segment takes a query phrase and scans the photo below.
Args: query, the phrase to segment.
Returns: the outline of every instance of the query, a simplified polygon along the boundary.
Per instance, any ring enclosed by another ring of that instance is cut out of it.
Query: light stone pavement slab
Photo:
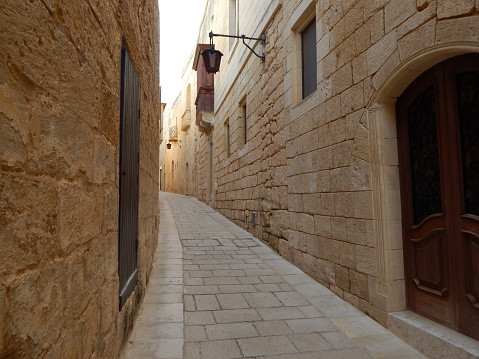
[[[151,277],[148,284],[144,301],[123,355],[123,359],[234,359],[238,358],[275,359],[311,359],[370,358],[413,359],[425,357],[370,318],[288,262],[259,240],[208,206],[191,197],[160,192],[160,229],[159,242]]]

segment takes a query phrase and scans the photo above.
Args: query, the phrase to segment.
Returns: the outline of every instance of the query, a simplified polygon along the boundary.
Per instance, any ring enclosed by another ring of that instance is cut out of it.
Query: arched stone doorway
[[[396,104],[401,191],[403,234],[407,303],[409,309],[415,312],[479,340],[479,128],[479,54],[468,54],[449,59],[434,66],[416,79],[403,93]]]
[[[404,263],[394,254],[403,251],[403,233],[401,224],[404,219],[401,213],[401,195],[399,179],[398,147],[396,127],[396,101],[408,86],[424,72],[444,60],[463,54],[477,51],[477,46],[466,44],[448,44],[424,50],[403,63],[391,73],[379,88],[368,107],[368,120],[370,128],[370,141],[374,215],[375,220],[376,258],[378,279],[377,292],[384,297],[386,310],[390,312],[403,310],[409,307],[406,301],[406,287],[407,279],[404,270]],[[473,277],[470,281],[469,287],[474,287],[472,291],[476,290],[477,280]],[[477,338],[473,333],[452,327]],[[469,299],[474,308],[478,308],[473,304],[475,293],[473,299]]]

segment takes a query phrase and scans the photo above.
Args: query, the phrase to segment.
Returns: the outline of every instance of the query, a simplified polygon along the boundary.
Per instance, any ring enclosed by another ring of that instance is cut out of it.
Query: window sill
[[[312,93],[302,100],[292,108],[291,113],[291,120],[293,121],[311,110],[318,105],[319,105],[319,93],[318,89]]]

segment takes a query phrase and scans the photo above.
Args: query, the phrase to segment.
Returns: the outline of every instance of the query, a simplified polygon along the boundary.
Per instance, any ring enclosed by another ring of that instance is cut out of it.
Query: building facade
[[[264,46],[258,41],[246,41],[258,54],[265,53],[264,63],[244,46],[241,39],[214,37],[215,48],[223,53],[220,71],[214,75],[214,107],[200,117],[201,108],[196,108],[195,142],[196,151],[178,156],[178,166],[195,163],[195,192],[186,192],[176,183],[166,190],[197,196],[274,248],[291,262],[382,324],[394,327],[399,319],[393,314],[407,310],[415,316],[428,318],[470,338],[479,339],[479,244],[476,200],[479,190],[475,160],[478,154],[475,144],[478,139],[478,87],[479,4],[473,0],[343,0],[331,1],[301,0],[285,1],[209,0],[201,26],[196,57],[209,42],[208,33],[267,37]],[[202,94],[197,85],[196,103],[201,103]],[[185,78],[195,76],[185,72]]]
[[[0,270],[0,358],[117,358],[131,328],[147,283],[156,246],[159,222],[158,199],[158,141],[160,108],[158,48],[158,5],[156,1],[85,1],[61,2],[32,0],[28,1],[2,1],[0,16]]]

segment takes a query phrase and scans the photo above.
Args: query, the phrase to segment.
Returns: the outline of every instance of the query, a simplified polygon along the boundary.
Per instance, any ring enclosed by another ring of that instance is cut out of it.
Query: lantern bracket
[[[209,35],[211,48],[213,49],[214,48],[213,39],[214,36],[220,37],[237,38],[241,38],[245,46],[259,58],[261,59],[261,63],[265,61],[265,54],[260,55],[255,52],[245,41],[246,39],[251,40],[257,40],[261,41],[261,45],[264,45],[266,38],[264,34],[259,38],[248,37],[244,35],[237,36],[233,35],[214,34],[213,31],[210,31]]]

